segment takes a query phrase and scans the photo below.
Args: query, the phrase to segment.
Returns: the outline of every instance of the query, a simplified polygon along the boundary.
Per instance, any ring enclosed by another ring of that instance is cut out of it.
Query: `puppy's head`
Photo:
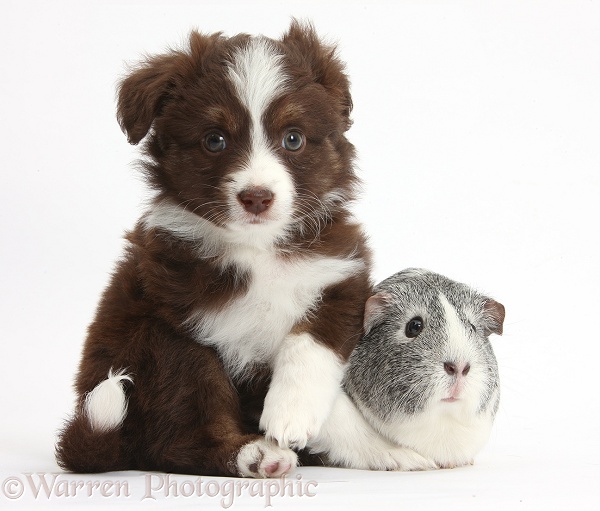
[[[169,199],[220,228],[275,240],[293,232],[310,232],[322,224],[323,219],[340,209],[352,198],[357,179],[352,170],[353,148],[344,135],[350,124],[351,99],[348,80],[333,48],[323,44],[310,26],[304,26],[294,21],[286,34],[279,40],[243,35],[227,38],[220,34],[206,35],[192,32],[187,49],[149,58],[120,83],[118,100],[118,119],[130,142],[136,144],[145,139],[144,150],[147,156],[144,167],[151,185],[159,192],[159,199]]]

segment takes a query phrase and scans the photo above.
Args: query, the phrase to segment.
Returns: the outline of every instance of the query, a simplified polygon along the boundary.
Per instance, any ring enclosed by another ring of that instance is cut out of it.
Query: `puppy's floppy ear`
[[[483,316],[485,327],[485,331],[486,335],[494,334],[502,335],[503,331],[503,324],[505,317],[505,309],[502,304],[490,298],[486,298],[483,308]]]
[[[351,97],[349,80],[344,70],[344,64],[337,56],[336,48],[325,44],[320,40],[313,25],[309,23],[301,23],[293,18],[289,30],[282,38],[282,42],[296,53],[299,59],[312,70],[315,82],[321,84],[337,101],[342,115],[346,124],[346,130],[351,126],[350,115],[353,105]]]
[[[369,333],[371,329],[381,323],[389,306],[390,306],[392,299],[392,295],[389,293],[384,291],[380,291],[369,298],[366,303],[363,326],[365,335]]]
[[[117,117],[121,127],[131,144],[137,144],[144,138],[172,92],[185,77],[200,73],[203,60],[209,46],[219,39],[219,33],[208,36],[192,31],[189,38],[189,49],[185,51],[173,51],[169,53],[150,57],[143,62],[128,76],[119,84],[118,91]]]
[[[122,130],[127,136],[130,144],[137,144],[143,139],[150,129],[154,118],[158,115],[172,85],[173,76],[176,71],[176,62],[180,56],[175,53],[150,57],[120,83],[118,90],[117,118]]]

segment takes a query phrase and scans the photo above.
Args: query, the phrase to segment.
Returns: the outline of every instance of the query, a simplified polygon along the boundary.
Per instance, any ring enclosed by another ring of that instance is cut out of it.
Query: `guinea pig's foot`
[[[392,465],[388,470],[408,471],[412,471],[435,470],[440,468],[436,462],[421,455],[412,449],[404,447],[397,447],[389,451],[389,454],[393,460]]]
[[[459,461],[449,462],[439,463],[439,468],[442,469],[452,469],[461,467],[466,466],[471,466],[475,463],[473,459],[466,461]]]
[[[238,453],[236,462],[238,471],[241,476],[259,478],[277,478],[292,471],[297,466],[297,457],[296,453],[289,449],[281,448],[273,442],[261,438],[243,446]]]

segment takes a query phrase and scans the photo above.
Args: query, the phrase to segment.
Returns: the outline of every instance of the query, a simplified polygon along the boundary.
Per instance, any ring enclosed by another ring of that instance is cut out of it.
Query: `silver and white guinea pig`
[[[419,269],[406,269],[378,284],[366,305],[365,320],[365,334],[352,354],[344,382],[344,392],[339,395],[329,419],[310,446],[312,453],[317,453],[326,464],[355,468],[387,470],[419,470],[437,468],[449,468],[470,464],[488,439],[499,402],[500,392],[497,362],[488,338],[490,334],[502,334],[505,311],[503,305],[467,286],[430,271]]]

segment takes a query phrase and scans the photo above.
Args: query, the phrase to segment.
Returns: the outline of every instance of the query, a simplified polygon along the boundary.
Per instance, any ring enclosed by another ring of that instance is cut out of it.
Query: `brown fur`
[[[95,319],[89,329],[76,382],[78,401],[74,415],[59,436],[56,455],[60,466],[70,471],[91,472],[134,469],[238,476],[234,461],[241,447],[259,437],[257,424],[270,376],[268,367],[255,367],[252,377],[232,383],[216,351],[196,341],[184,325],[193,314],[220,310],[247,290],[249,276],[234,266],[222,268],[218,254],[211,258],[198,258],[196,243],[177,238],[159,229],[146,229],[141,221],[127,237],[129,246],[99,304]],[[248,41],[248,36],[203,35],[193,32],[187,49],[150,58],[121,83],[117,118],[133,145],[145,139],[143,168],[151,186],[157,191],[156,202],[169,198],[218,225],[226,224],[228,211],[220,182],[226,174],[248,155],[250,120],[223,76],[223,62],[233,50]],[[296,154],[280,155],[292,172],[296,188],[314,196],[338,186],[351,201],[357,180],[351,168],[355,150],[343,135],[350,125],[351,98],[343,68],[332,49],[322,45],[312,30],[294,22],[286,35],[276,43],[285,56],[286,71],[293,78],[291,91],[273,103],[264,118],[271,137],[279,140],[286,127],[295,126],[306,134],[307,146]],[[370,255],[362,232],[350,222],[344,203],[338,205],[318,232],[300,209],[296,216],[297,228],[289,239],[278,247],[280,258],[290,259],[316,255],[364,259],[365,271],[324,290],[317,306],[293,330],[308,333],[347,360],[361,334],[364,306],[371,287],[368,275]],[[125,368],[134,383],[125,383],[128,402],[127,415],[121,427],[105,433],[93,431],[83,410],[84,397],[105,378],[110,368]],[[217,125],[233,143],[231,152],[217,156],[206,151],[199,140]]]

